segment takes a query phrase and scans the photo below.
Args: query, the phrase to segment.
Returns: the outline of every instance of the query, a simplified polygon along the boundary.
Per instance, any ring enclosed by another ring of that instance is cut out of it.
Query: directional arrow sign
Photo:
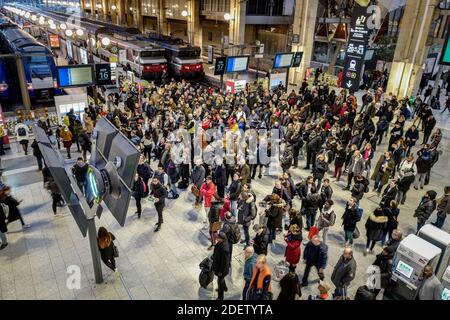
[[[347,84],[346,84],[349,89],[353,86],[352,82],[349,80]]]

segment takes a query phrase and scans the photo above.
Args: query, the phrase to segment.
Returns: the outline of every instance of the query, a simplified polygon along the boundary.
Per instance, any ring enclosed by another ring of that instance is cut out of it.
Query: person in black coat
[[[31,147],[33,151],[33,155],[35,156],[38,166],[38,170],[41,171],[43,166],[43,160],[42,162],[43,157],[39,147],[39,145],[35,138],[33,142],[31,145]]]
[[[225,189],[227,177],[226,174],[226,168],[224,164],[222,159],[218,159],[216,162],[216,166],[213,173],[213,181],[216,186],[218,195],[221,199],[225,197]]]
[[[390,282],[392,274],[392,261],[395,253],[391,247],[385,247],[381,253],[376,256],[376,261],[372,264],[379,267],[380,271],[379,275],[380,279],[380,288],[374,289],[375,296],[377,296],[381,290],[381,289],[385,289],[389,287]]]
[[[11,197],[11,190],[9,186],[5,186],[4,188],[0,190],[0,202],[7,206],[8,206],[9,213],[8,218],[6,223],[7,225],[12,222],[18,220],[20,220],[23,229],[31,227],[29,226],[31,225],[25,223],[23,218],[18,207],[19,205],[22,201],[20,201],[16,200],[12,195]]]
[[[157,232],[161,229],[161,226],[163,222],[163,217],[162,213],[165,206],[165,197],[166,199],[168,193],[166,189],[160,182],[157,177],[154,177],[152,181],[151,188],[151,192],[150,194],[154,197],[155,201],[154,202],[155,208],[158,214],[158,222],[156,223],[156,227],[154,231]]]
[[[133,192],[133,197],[135,198],[137,211],[136,214],[138,215],[138,219],[142,218],[141,217],[142,211],[141,200],[144,196],[145,195],[147,186],[143,184],[145,184],[145,183],[142,178],[136,173],[132,190]]]
[[[91,149],[92,143],[86,129],[83,129],[79,135],[78,138],[79,143],[81,147],[83,158],[86,162],[87,160],[87,152],[91,153]]]
[[[149,181],[152,176],[152,170],[150,167],[149,163],[145,160],[145,156],[142,154],[141,154],[137,168],[137,174],[142,178],[148,189],[149,183]],[[149,194],[148,193],[147,191],[145,195]]]
[[[83,160],[84,159],[80,157],[76,160],[78,161],[73,165],[72,169],[72,173],[75,177],[78,186],[85,196],[87,193],[87,189],[88,185],[87,178],[87,174],[89,167],[89,165]]]
[[[315,162],[316,156],[320,149],[322,144],[322,140],[321,136],[317,134],[313,131],[310,135],[307,144],[307,163],[305,168],[303,169],[308,170],[310,169],[310,164],[312,164],[314,170],[315,166]]]
[[[114,249],[114,243],[115,237],[112,233],[108,232],[106,228],[100,227],[98,231],[97,241],[102,261],[112,270],[116,273],[118,271],[116,267]]]
[[[367,190],[369,183],[369,182],[364,176],[360,175],[359,175],[355,177],[355,182],[351,190],[352,197],[356,199],[358,203],[361,201],[364,195]]]
[[[1,243],[0,250],[4,249],[8,244],[8,241],[6,235],[7,230],[8,232],[6,221],[6,214],[4,211],[2,206],[0,206],[0,239]]]
[[[325,160],[325,155],[321,154],[317,157],[315,165],[313,168],[313,172],[314,182],[318,181],[317,182],[317,189],[319,189],[320,190],[322,182],[322,180],[325,174],[328,170],[328,164]]]
[[[229,255],[230,255],[228,242],[226,233],[220,232],[214,249],[212,269],[214,273],[217,277],[218,287],[218,300],[224,300],[224,292],[227,288],[225,281],[225,277],[228,275],[230,266],[229,263]]]
[[[352,196],[347,202],[347,203],[342,219],[343,220],[342,224],[345,234],[345,242],[347,245],[347,241],[350,245],[353,245],[353,234],[355,231],[357,223],[359,220],[357,210],[358,210],[356,198],[355,200]]]
[[[384,246],[386,235],[388,235],[388,239],[391,240],[392,238],[393,231],[397,229],[398,227],[398,217],[400,213],[400,209],[398,208],[398,204],[396,201],[392,200],[389,205],[388,207],[384,207],[383,210],[384,210],[384,214],[388,219],[385,232],[384,232],[382,240],[382,245]]]
[[[260,255],[262,254],[267,255],[267,250],[269,239],[268,233],[266,227],[258,224],[256,224],[252,227],[256,234],[252,241],[255,254]]]
[[[396,199],[398,191],[397,182],[396,180],[391,180],[390,184],[386,187],[382,195],[382,198],[380,202],[380,206],[381,208],[388,207],[391,201]]]
[[[381,240],[385,231],[388,218],[384,214],[383,208],[377,208],[369,217],[366,222],[365,226],[366,230],[367,241],[366,246],[366,250],[365,254],[366,254],[372,251],[376,243]]]

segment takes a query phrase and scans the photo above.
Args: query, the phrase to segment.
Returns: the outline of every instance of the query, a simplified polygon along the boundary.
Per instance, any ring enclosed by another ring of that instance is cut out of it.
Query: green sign
[[[449,30],[447,32],[447,38],[443,48],[443,55],[442,53],[440,64],[443,65],[448,65],[450,66],[450,28],[449,26]]]

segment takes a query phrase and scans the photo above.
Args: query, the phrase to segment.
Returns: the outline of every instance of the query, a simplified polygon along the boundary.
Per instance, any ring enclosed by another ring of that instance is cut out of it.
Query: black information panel
[[[216,60],[215,66],[214,75],[224,75],[226,67],[226,57],[217,57]]]
[[[292,63],[292,67],[300,67],[303,55],[303,52],[296,52],[294,56],[293,62]]]
[[[108,85],[112,83],[111,74],[111,65],[109,64],[96,64],[95,66],[96,84],[99,85]]]
[[[371,16],[366,7],[362,7],[356,4],[354,8],[350,27],[349,40],[348,42],[344,65],[344,69],[341,87],[351,90],[358,90],[361,78],[361,72],[364,65],[364,60],[369,39],[369,35],[370,31],[368,27],[368,21]]]

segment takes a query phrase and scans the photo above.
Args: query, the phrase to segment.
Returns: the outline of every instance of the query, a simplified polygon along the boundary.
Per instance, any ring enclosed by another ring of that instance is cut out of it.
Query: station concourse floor
[[[132,198],[125,227],[120,227],[109,212],[104,212],[100,220],[96,221],[97,227],[104,226],[115,235],[120,254],[117,264],[119,271],[116,275],[102,264],[104,279],[103,284],[95,284],[88,239],[83,238],[67,208],[58,208],[60,215],[53,217],[50,195],[43,187],[41,174],[32,155],[25,156],[14,144],[2,159],[4,183],[13,187],[13,195],[22,202],[20,208],[26,222],[31,224],[31,228],[22,231],[19,221],[10,224],[8,234],[9,246],[0,252],[0,300],[19,299],[215,299],[217,295],[212,286],[204,290],[198,285],[199,263],[212,252],[206,250],[209,245],[208,233],[201,230],[202,222],[184,190],[177,201],[168,200],[164,215],[164,223],[160,232],[153,232],[157,216],[152,203],[143,200],[143,215],[139,221],[135,214],[135,203]],[[422,194],[427,190],[434,190],[441,196],[445,185],[449,184],[450,173],[449,166],[450,137],[448,129],[450,113],[443,114],[436,113],[439,127],[443,128],[444,136],[442,142],[443,153],[432,172],[431,183],[422,190],[410,189],[406,205],[400,206],[400,227],[405,235],[416,231],[416,219],[412,217]],[[366,240],[364,224],[369,214],[378,204],[380,199],[372,190],[373,182],[369,191],[363,199],[364,217],[358,225],[362,235],[355,243],[354,248],[358,274],[349,289],[349,296],[353,298],[357,288],[366,282],[366,268],[375,261],[375,254],[363,255]],[[330,278],[334,266],[342,252],[343,232],[340,224],[345,202],[351,194],[341,190],[347,180],[345,175],[343,181],[337,183],[332,180],[337,221],[328,234],[329,259],[325,273],[326,281],[333,287]],[[233,247],[232,273],[225,279],[229,290],[225,294],[225,299],[240,299],[243,286],[243,245],[238,244]],[[284,256],[285,247],[283,237],[278,235],[275,246],[269,246],[268,260],[272,269]],[[81,273],[81,288],[70,290],[66,285],[68,276],[67,267],[72,265],[80,266]],[[270,193],[273,186],[273,178],[264,177],[251,183],[259,199]],[[309,286],[302,289],[304,300],[311,294],[317,294],[318,278],[314,268],[310,275]],[[311,173],[301,169],[293,169],[294,181]],[[386,147],[386,138],[373,159],[374,164]],[[275,299],[279,291],[279,284],[273,280],[272,285]],[[304,266],[301,262],[296,269],[300,277],[303,272]],[[447,219],[444,230],[450,231],[450,219]],[[377,243],[374,252],[379,253],[382,247]],[[303,168],[306,162],[302,159],[299,163],[299,168]],[[434,222],[436,217],[434,213],[428,222]],[[300,202],[297,198],[294,203],[298,209]],[[71,158],[76,159],[78,154],[74,153]]]

